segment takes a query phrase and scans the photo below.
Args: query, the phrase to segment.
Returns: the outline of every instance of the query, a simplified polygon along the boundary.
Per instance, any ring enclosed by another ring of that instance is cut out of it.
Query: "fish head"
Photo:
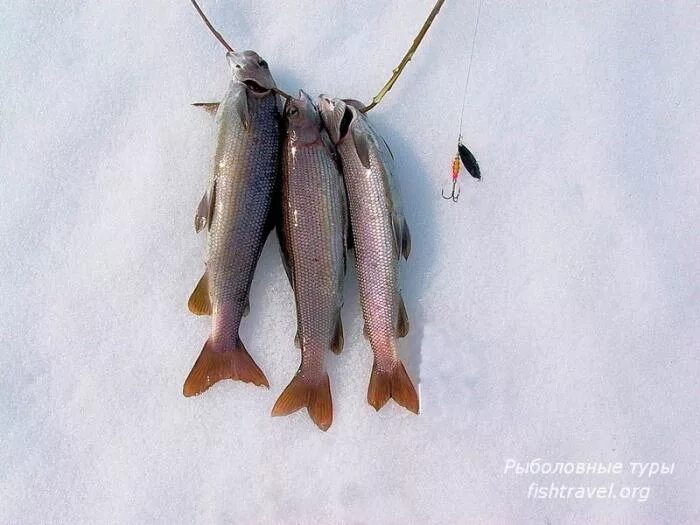
[[[269,94],[271,89],[277,87],[269,70],[267,62],[254,51],[247,50],[239,52],[227,52],[227,59],[231,68],[233,79],[243,83],[247,86],[248,92],[256,96],[265,96]]]
[[[309,95],[300,89],[298,98],[291,98],[286,101],[283,114],[286,124],[287,134],[296,142],[303,144],[310,144],[315,142],[319,139],[321,131],[321,118],[317,109]]]
[[[337,145],[344,139],[348,132],[353,121],[358,117],[357,112],[357,108],[353,101],[348,101],[338,98],[331,98],[324,95],[319,95],[318,105],[323,123],[333,143]]]

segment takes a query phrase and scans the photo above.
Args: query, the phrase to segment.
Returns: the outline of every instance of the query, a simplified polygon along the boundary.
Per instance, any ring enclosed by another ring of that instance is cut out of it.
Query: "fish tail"
[[[396,403],[417,414],[419,413],[419,399],[414,386],[401,361],[397,360],[395,366],[390,370],[379,370],[375,359],[373,366],[369,384],[367,397],[368,403],[378,410],[382,408],[390,398],[394,399]]]
[[[252,383],[256,385],[270,387],[264,374],[251,357],[240,340],[233,349],[224,349],[218,348],[215,342],[209,337],[184,384],[183,391],[184,396],[188,397],[201,394],[216,382],[225,379],[232,379]]]
[[[318,382],[312,382],[305,378],[298,372],[276,401],[271,413],[272,416],[284,416],[306,407],[309,415],[313,421],[321,430],[326,432],[331,425],[333,416],[331,392],[328,375],[324,373],[323,377]]]

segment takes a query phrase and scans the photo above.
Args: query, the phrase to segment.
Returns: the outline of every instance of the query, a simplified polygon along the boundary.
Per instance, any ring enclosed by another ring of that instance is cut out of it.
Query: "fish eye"
[[[266,68],[268,67],[268,63],[263,59],[260,59],[258,62],[259,66]]]

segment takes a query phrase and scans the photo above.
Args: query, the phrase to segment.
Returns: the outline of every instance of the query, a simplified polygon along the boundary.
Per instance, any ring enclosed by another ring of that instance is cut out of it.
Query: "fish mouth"
[[[266,88],[268,87],[263,86],[256,81],[251,79],[248,79],[243,81],[243,82],[251,92],[262,95],[263,94],[267,94],[271,92],[271,88]]]

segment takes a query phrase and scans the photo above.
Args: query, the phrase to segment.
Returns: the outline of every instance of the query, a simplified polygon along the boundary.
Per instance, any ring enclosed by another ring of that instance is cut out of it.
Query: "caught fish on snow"
[[[343,345],[343,333],[340,314],[342,303],[342,289],[345,272],[347,217],[347,203],[344,186],[334,158],[334,148],[326,132],[322,127],[320,115],[308,95],[301,90],[298,99],[290,99],[285,103],[282,154],[282,169],[280,213],[278,232],[286,270],[293,288],[296,305],[298,331],[296,339],[301,349],[301,364],[295,376],[279,397],[271,412],[273,416],[286,415],[305,407],[315,424],[324,431],[332,424],[332,403],[329,379],[324,362],[329,350],[339,353]]]
[[[391,398],[412,412],[419,413],[419,400],[415,388],[398,355],[396,339],[408,333],[408,320],[399,285],[399,257],[408,258],[410,251],[410,234],[402,212],[396,184],[392,174],[393,157],[387,145],[375,131],[366,117],[353,102],[320,96],[319,107],[324,124],[339,154],[348,198],[360,296],[366,335],[373,350],[374,360],[367,396],[368,401],[377,411]]]
[[[232,72],[232,79],[226,94],[216,110],[216,142],[212,169],[207,191],[201,201],[195,216],[195,231],[207,230],[208,240],[205,272],[191,296],[188,305],[193,314],[212,314],[212,332],[184,384],[183,391],[185,397],[200,394],[218,381],[227,378],[268,386],[268,381],[239,338],[239,325],[248,308],[248,296],[256,265],[270,228],[270,209],[277,181],[279,146],[279,114],[275,83],[266,62],[253,51],[226,53]]]

